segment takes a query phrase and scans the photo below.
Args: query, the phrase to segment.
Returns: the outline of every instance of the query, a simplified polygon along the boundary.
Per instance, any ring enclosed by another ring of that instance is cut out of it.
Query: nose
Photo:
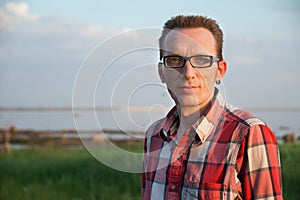
[[[190,61],[186,60],[183,68],[182,69],[182,73],[184,77],[188,80],[189,79],[194,79],[196,76],[196,68],[195,68],[191,65]]]

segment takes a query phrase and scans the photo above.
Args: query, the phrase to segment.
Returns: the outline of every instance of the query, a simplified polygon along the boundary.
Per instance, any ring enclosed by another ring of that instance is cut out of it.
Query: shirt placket
[[[167,194],[166,199],[180,199],[180,190],[184,173],[184,161],[186,158],[186,153],[184,152],[184,148],[179,146],[176,146],[173,152],[172,157],[172,161],[170,164],[168,174],[168,179]]]

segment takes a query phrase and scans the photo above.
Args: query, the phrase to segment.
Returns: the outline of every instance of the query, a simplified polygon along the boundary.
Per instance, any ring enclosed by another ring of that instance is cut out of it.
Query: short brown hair
[[[178,16],[173,17],[167,21],[164,25],[162,33],[159,39],[160,57],[160,59],[162,59],[164,50],[163,49],[163,43],[166,36],[172,29],[179,28],[196,28],[200,27],[205,28],[209,31],[211,32],[215,39],[216,43],[216,47],[217,55],[219,59],[223,60],[222,47],[223,49],[223,33],[218,24],[216,20],[204,16],[194,15],[186,16],[182,15],[178,15]]]

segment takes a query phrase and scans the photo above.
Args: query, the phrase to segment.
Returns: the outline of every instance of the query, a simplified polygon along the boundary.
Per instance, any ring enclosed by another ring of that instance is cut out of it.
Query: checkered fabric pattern
[[[179,119],[176,107],[171,110],[165,118],[156,122],[147,130],[145,139],[142,181],[142,200],[153,199],[153,200],[166,199],[258,199],[282,199],[281,176],[281,170],[277,143],[274,135],[267,125],[248,112],[235,108],[226,103],[216,88],[216,93],[211,102],[210,106],[190,129],[185,132],[180,141],[176,141],[176,133]]]

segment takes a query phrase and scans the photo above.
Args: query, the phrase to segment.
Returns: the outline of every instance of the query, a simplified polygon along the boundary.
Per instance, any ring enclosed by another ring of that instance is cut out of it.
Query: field
[[[24,200],[45,199],[70,199],[74,200],[85,199],[140,199],[140,174],[136,174],[121,172],[110,168],[102,164],[92,156],[86,150],[82,149],[46,148],[35,148],[37,149],[15,150],[8,155],[0,154],[0,199],[20,199]],[[299,188],[300,180],[300,144],[284,144],[280,146],[283,180],[284,199],[300,199],[300,192]],[[141,151],[141,144],[135,147],[131,147],[133,151]]]

